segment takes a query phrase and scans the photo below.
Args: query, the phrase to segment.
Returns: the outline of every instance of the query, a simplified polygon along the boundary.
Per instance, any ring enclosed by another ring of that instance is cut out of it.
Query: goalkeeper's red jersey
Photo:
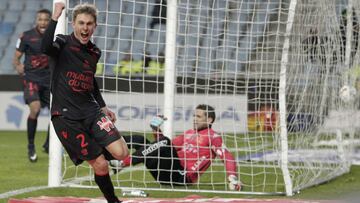
[[[227,176],[232,175],[236,175],[236,164],[235,160],[233,156],[226,148],[222,141],[222,137],[210,128],[209,128],[198,131],[192,129],[187,131],[182,135],[176,137],[171,141],[176,150],[181,163],[183,167],[186,172],[186,178],[192,182],[196,182],[199,176],[206,171],[215,157],[218,156],[223,160],[227,172]]]

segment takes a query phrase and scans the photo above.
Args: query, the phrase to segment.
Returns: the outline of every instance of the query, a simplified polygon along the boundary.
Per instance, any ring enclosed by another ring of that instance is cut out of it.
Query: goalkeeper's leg
[[[129,136],[123,136],[123,137],[127,144],[129,149],[133,149],[138,150],[146,145],[148,145],[152,143],[145,137],[141,135],[131,135]]]
[[[150,165],[154,164],[157,165],[158,160],[158,156],[161,152],[165,155],[164,151],[171,150],[171,144],[170,146],[171,141],[166,137],[163,137],[157,142],[150,143],[149,141],[142,136],[124,136],[124,138],[128,146],[131,146],[131,141],[133,141],[138,142],[132,145],[133,146],[137,148],[137,149],[134,153],[123,160],[111,160],[110,162],[110,166],[112,166],[114,173],[116,173],[123,169],[125,167],[127,167],[131,165],[136,165],[140,163],[150,164]]]
[[[125,166],[127,166],[131,164],[135,165],[141,163],[151,163],[157,160],[160,154],[168,157],[172,157],[166,154],[169,154],[165,152],[170,151],[171,151],[171,143],[170,139],[166,137],[162,137],[156,142],[151,143],[141,147],[137,150],[130,156],[126,159],[124,161]],[[126,162],[127,160],[128,158],[128,162]]]
[[[127,144],[128,148],[131,149],[139,150],[147,145],[151,144],[149,140],[147,140],[144,136],[138,135],[131,135],[129,136],[123,136],[124,139]],[[104,153],[104,154],[107,160],[109,160],[109,163],[112,169],[114,174],[118,173],[120,171],[125,167],[129,166],[130,165],[131,157],[128,157],[124,160],[118,160],[113,157],[112,156],[105,148]]]
[[[171,146],[171,142],[169,138],[165,137],[160,137],[159,141],[151,143],[152,144],[143,145],[130,156],[123,160],[116,163],[110,162],[112,166],[116,165],[120,168],[126,167],[131,165],[136,165],[140,163],[144,163],[147,168],[155,179],[159,182],[163,184],[186,184],[186,178],[183,167],[181,165],[179,160],[175,149]],[[143,140],[145,139],[141,136],[134,138],[136,139],[138,138]]]

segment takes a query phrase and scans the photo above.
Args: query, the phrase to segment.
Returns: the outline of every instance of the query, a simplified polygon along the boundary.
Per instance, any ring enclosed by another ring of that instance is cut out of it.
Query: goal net
[[[217,117],[213,127],[222,137],[224,143],[236,160],[238,174],[243,185],[242,192],[230,191],[227,184],[226,172],[222,160],[216,158],[195,184],[183,186],[160,185],[143,165],[130,166],[111,176],[116,188],[195,192],[270,194],[292,194],[304,188],[324,182],[349,171],[354,144],[352,140],[357,138],[355,110],[359,106],[357,99],[343,100],[338,94],[343,85],[355,86],[360,77],[350,73],[360,63],[358,50],[360,9],[360,2],[352,0],[166,0],[67,0],[67,33],[71,33],[71,12],[75,5],[86,2],[94,3],[99,10],[97,28],[92,39],[103,52],[97,68],[97,78],[107,104],[117,115],[116,127],[126,136],[141,135],[151,139],[150,119],[155,115],[164,114],[170,119],[164,125],[167,135],[181,134],[192,127],[193,109],[199,104],[205,103],[215,107]],[[65,153],[62,160],[61,185],[96,187],[92,171],[86,163],[74,168]]]

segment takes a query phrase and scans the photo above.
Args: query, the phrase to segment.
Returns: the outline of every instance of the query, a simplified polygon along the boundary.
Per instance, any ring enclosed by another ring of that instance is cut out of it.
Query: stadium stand
[[[35,0],[28,0],[26,1],[25,2],[25,10],[28,11],[35,11],[39,10],[42,6],[41,1]]]
[[[229,6],[223,1],[217,1],[216,5],[210,7],[223,8],[227,6],[241,9],[234,9],[227,13],[218,11],[209,16],[209,6],[206,1],[199,7],[186,7],[188,0],[179,0],[179,20],[177,41],[178,47],[178,59],[179,65],[177,69],[179,73],[190,73],[195,68],[202,70],[210,68],[215,70],[224,67],[234,70],[244,70],[246,62],[250,60],[252,50],[256,49],[260,44],[273,10],[278,7],[279,1],[275,1],[271,4],[262,4],[258,1],[254,2],[248,1],[241,4],[233,3]],[[148,17],[154,8],[154,4],[144,4],[144,0],[132,1],[113,0],[111,1],[95,1],[96,5],[99,9],[98,26],[94,39],[103,51],[102,61],[117,64],[119,58],[105,53],[118,51],[122,53],[130,49],[137,60],[145,51],[154,57],[165,50],[165,24],[157,24],[150,31],[151,18]],[[35,12],[40,8],[52,8],[51,0],[3,0],[4,9],[0,9],[0,24],[1,28],[0,37],[0,74],[16,74],[11,64],[17,38],[22,31],[29,29],[33,25]],[[194,19],[193,13],[200,13],[208,20],[202,21],[207,23],[201,31],[202,35],[189,35],[185,38],[185,33],[197,33],[199,19]],[[204,57],[211,54],[212,61],[196,63],[196,57]],[[234,18],[239,20],[227,25],[227,18]],[[257,23],[248,24],[249,19],[256,19]],[[69,1],[71,8],[75,5],[77,1]],[[254,6],[262,8],[254,12]],[[112,70],[106,70],[106,74],[112,74]],[[109,9],[108,16],[104,11]],[[93,0],[87,0],[87,2],[93,3]],[[111,67],[107,64],[104,69]],[[68,26],[70,33],[72,26]],[[181,63],[186,60],[187,65]],[[232,40],[226,40],[223,44],[224,38]],[[118,24],[122,25],[119,30]],[[224,65],[222,61],[227,61]],[[149,1],[155,3],[155,0]],[[139,15],[132,15],[134,13]]]
[[[2,6],[0,10],[0,70],[0,74],[14,74],[16,73],[12,65],[12,61],[13,55],[15,50],[16,42],[21,32],[30,29],[34,24],[36,11],[40,8],[44,8],[51,9],[52,5],[51,1],[47,0],[2,0]]]

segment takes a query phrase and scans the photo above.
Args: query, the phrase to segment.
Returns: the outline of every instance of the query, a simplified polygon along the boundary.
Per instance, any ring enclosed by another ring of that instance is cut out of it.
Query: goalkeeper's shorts
[[[104,148],[113,142],[121,138],[120,133],[108,118],[103,113],[99,113],[98,115],[94,117],[81,120],[72,120],[68,119],[63,116],[53,116],[52,121],[57,135],[68,154],[71,159],[75,165],[79,165],[85,160],[87,161],[92,160],[104,153]]]

